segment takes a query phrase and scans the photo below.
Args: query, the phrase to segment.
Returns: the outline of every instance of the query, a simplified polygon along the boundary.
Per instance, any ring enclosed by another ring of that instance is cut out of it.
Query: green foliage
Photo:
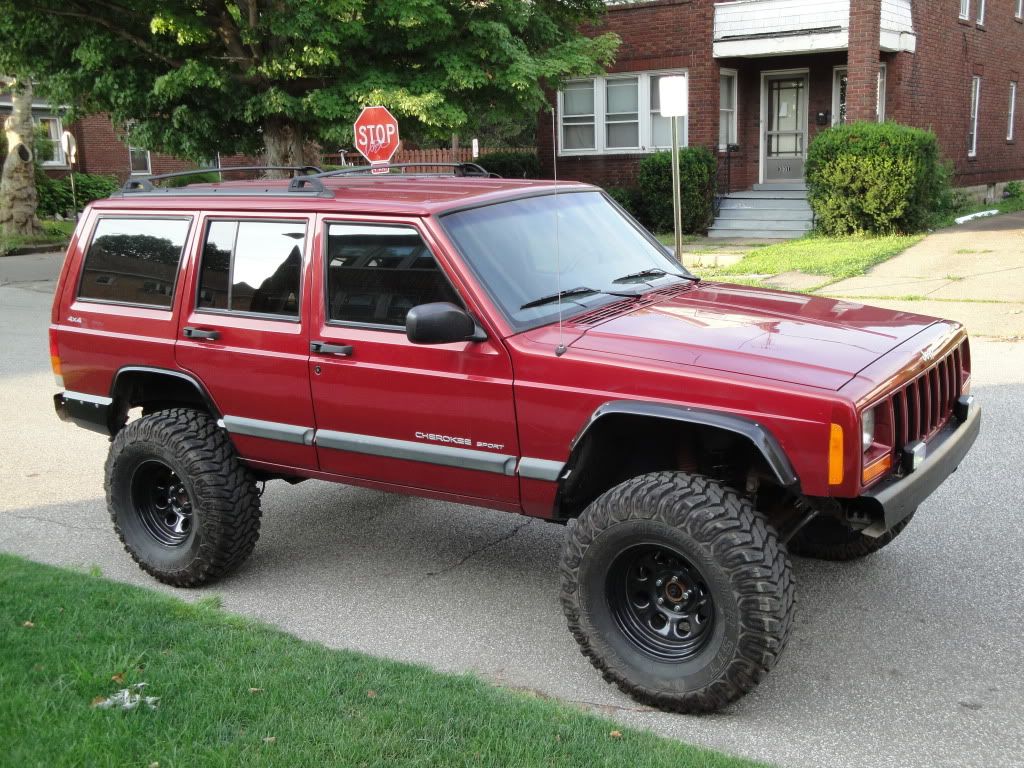
[[[211,171],[203,173],[198,172],[184,176],[171,178],[155,183],[167,188],[178,188],[187,186],[191,184],[210,184],[220,182],[220,174]]]
[[[809,147],[806,169],[809,201],[815,211],[820,231],[833,235],[864,233],[887,234],[917,232],[928,227],[936,213],[955,204],[949,185],[949,169],[940,159],[937,139],[933,132],[890,123],[870,123],[864,122],[834,127],[819,134]]]
[[[1004,192],[1004,197],[1011,199],[1020,199],[1024,198],[1024,183],[1017,181],[1010,181],[1005,185]]]
[[[703,232],[711,225],[713,217],[713,201],[717,164],[717,157],[704,147],[689,147],[680,151],[679,163],[681,180],[683,231],[687,233]],[[671,231],[674,227],[672,207],[672,168],[670,152],[658,152],[644,158],[638,166],[641,218],[645,225],[657,232]]]
[[[619,186],[614,186],[605,188],[606,193],[629,213],[638,220],[643,218],[641,197],[639,188],[634,186],[629,187]]]
[[[37,166],[35,175],[38,198],[37,214],[42,217],[51,217],[58,214],[64,216],[73,211],[74,207],[73,199],[77,198],[79,212],[85,205],[94,200],[108,197],[120,187],[116,178],[111,176],[79,173],[75,174],[75,194],[73,198],[70,179],[70,177],[50,178]]]
[[[73,105],[77,113],[107,111],[118,125],[131,122],[133,144],[198,161],[219,152],[253,154],[262,150],[263,136],[291,135],[327,146],[353,146],[352,124],[363,105],[387,105],[400,121],[404,138],[418,143],[449,138],[454,131],[464,136],[514,133],[514,126],[532,122],[546,101],[544,88],[568,78],[598,72],[611,61],[619,42],[614,34],[585,37],[580,25],[597,20],[605,10],[602,0],[558,2],[419,0],[293,0],[205,3],[188,0],[135,0],[130,3],[87,3],[76,0],[0,0],[0,72],[31,72],[43,98]]]
[[[535,179],[540,177],[540,166],[538,156],[533,152],[494,152],[482,156],[477,162],[487,170],[504,178],[524,178]]]

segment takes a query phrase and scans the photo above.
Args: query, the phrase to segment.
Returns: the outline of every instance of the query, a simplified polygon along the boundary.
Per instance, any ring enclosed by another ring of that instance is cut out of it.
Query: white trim
[[[1024,0],[1016,0],[1015,19],[1024,19]]]
[[[804,158],[806,157],[809,134],[808,115],[809,68],[798,68],[796,69],[774,70],[763,70],[760,74],[760,131],[759,142],[760,146],[759,155],[759,183],[765,183],[765,171],[767,156],[767,83],[770,78],[777,77],[803,75],[805,82],[803,112],[803,123],[805,127]]]
[[[63,123],[61,118],[56,115],[41,115],[32,117],[34,128],[42,125],[44,121],[54,121],[57,127],[56,133],[56,137],[52,136],[53,132],[48,129],[49,138],[53,145],[54,155],[53,159],[41,162],[40,165],[45,168],[68,168],[67,160],[61,142],[61,138],[63,131]]]
[[[959,18],[963,20],[969,20],[971,16],[970,9],[970,0],[960,0],[960,9]]]
[[[978,14],[976,20],[978,25],[984,25],[985,19],[986,4],[986,0],[979,0],[978,9]]]
[[[972,77],[971,87],[970,106],[971,114],[969,114],[969,119],[971,123],[971,130],[969,134],[970,143],[968,147],[968,157],[977,157],[979,116],[981,110],[980,106],[981,76],[976,75]]]
[[[129,167],[131,175],[148,175],[152,174],[152,162],[150,150],[145,150],[140,147],[134,147],[129,144],[128,146],[129,162]],[[146,151],[146,170],[135,170],[132,166],[132,151]]]
[[[592,82],[594,89],[594,148],[564,149],[564,92],[560,88],[556,98],[557,120],[557,156],[561,157],[607,155],[641,155],[667,149],[668,146],[654,145],[653,140],[653,122],[651,110],[651,81],[653,77],[687,73],[687,69],[649,70],[616,73],[592,78],[579,78],[567,81],[566,85],[573,83]],[[608,82],[623,79],[637,79],[639,147],[607,147],[607,86]],[[682,121],[682,146],[688,146],[688,117]]]
[[[1007,141],[1013,141],[1015,134],[1015,115],[1018,85],[1018,81],[1010,81],[1010,93],[1008,115],[1008,122]]]
[[[732,109],[730,131],[733,137],[733,143],[738,142],[738,119],[739,103],[738,80],[738,70],[730,68],[719,68],[719,81],[723,77],[732,77],[732,87],[733,105]],[[719,107],[719,134],[721,133],[722,115],[722,106],[720,100]],[[724,151],[728,148],[719,142],[719,150]]]

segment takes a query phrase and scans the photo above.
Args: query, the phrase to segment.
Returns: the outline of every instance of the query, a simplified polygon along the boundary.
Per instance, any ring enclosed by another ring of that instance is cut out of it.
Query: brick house
[[[801,189],[807,144],[820,130],[843,121],[883,119],[935,130],[944,157],[953,163],[955,184],[992,197],[1001,193],[1002,182],[1024,178],[1024,146],[1019,83],[1024,67],[1024,0],[608,0],[607,15],[592,32],[614,31],[623,39],[617,58],[607,76],[570,82],[556,96],[554,127],[549,115],[541,116],[538,144],[545,175],[552,173],[552,142],[557,139],[558,175],[614,187],[634,184],[640,157],[670,144],[669,122],[658,113],[657,80],[665,74],[687,73],[689,81],[689,115],[681,134],[683,143],[718,150],[722,166],[728,165],[731,190]]]

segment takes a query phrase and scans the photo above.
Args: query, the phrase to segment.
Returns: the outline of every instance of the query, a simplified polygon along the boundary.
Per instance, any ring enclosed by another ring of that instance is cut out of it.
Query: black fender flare
[[[788,457],[779,442],[767,428],[753,420],[727,413],[678,405],[640,401],[618,400],[604,403],[595,410],[570,444],[570,466],[574,463],[578,448],[591,429],[603,418],[615,415],[640,416],[715,428],[734,433],[746,438],[763,457],[768,467],[782,487],[791,488],[797,486],[799,480]]]
[[[110,390],[110,398],[116,402],[121,392],[125,379],[134,374],[142,374],[170,378],[186,384],[193,389],[215,418],[220,419],[222,415],[219,409],[207,390],[195,377],[183,371],[149,366],[126,366],[121,368],[115,373]]]

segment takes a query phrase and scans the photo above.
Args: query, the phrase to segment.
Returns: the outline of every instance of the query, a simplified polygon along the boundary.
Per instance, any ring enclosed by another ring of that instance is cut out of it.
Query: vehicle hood
[[[571,348],[749,375],[837,391],[860,371],[892,349],[936,322],[935,318],[872,307],[855,302],[716,283],[699,283],[660,301],[622,303],[622,312],[602,314],[609,319],[599,319],[571,344]],[[587,326],[587,316],[576,318],[580,326]]]

